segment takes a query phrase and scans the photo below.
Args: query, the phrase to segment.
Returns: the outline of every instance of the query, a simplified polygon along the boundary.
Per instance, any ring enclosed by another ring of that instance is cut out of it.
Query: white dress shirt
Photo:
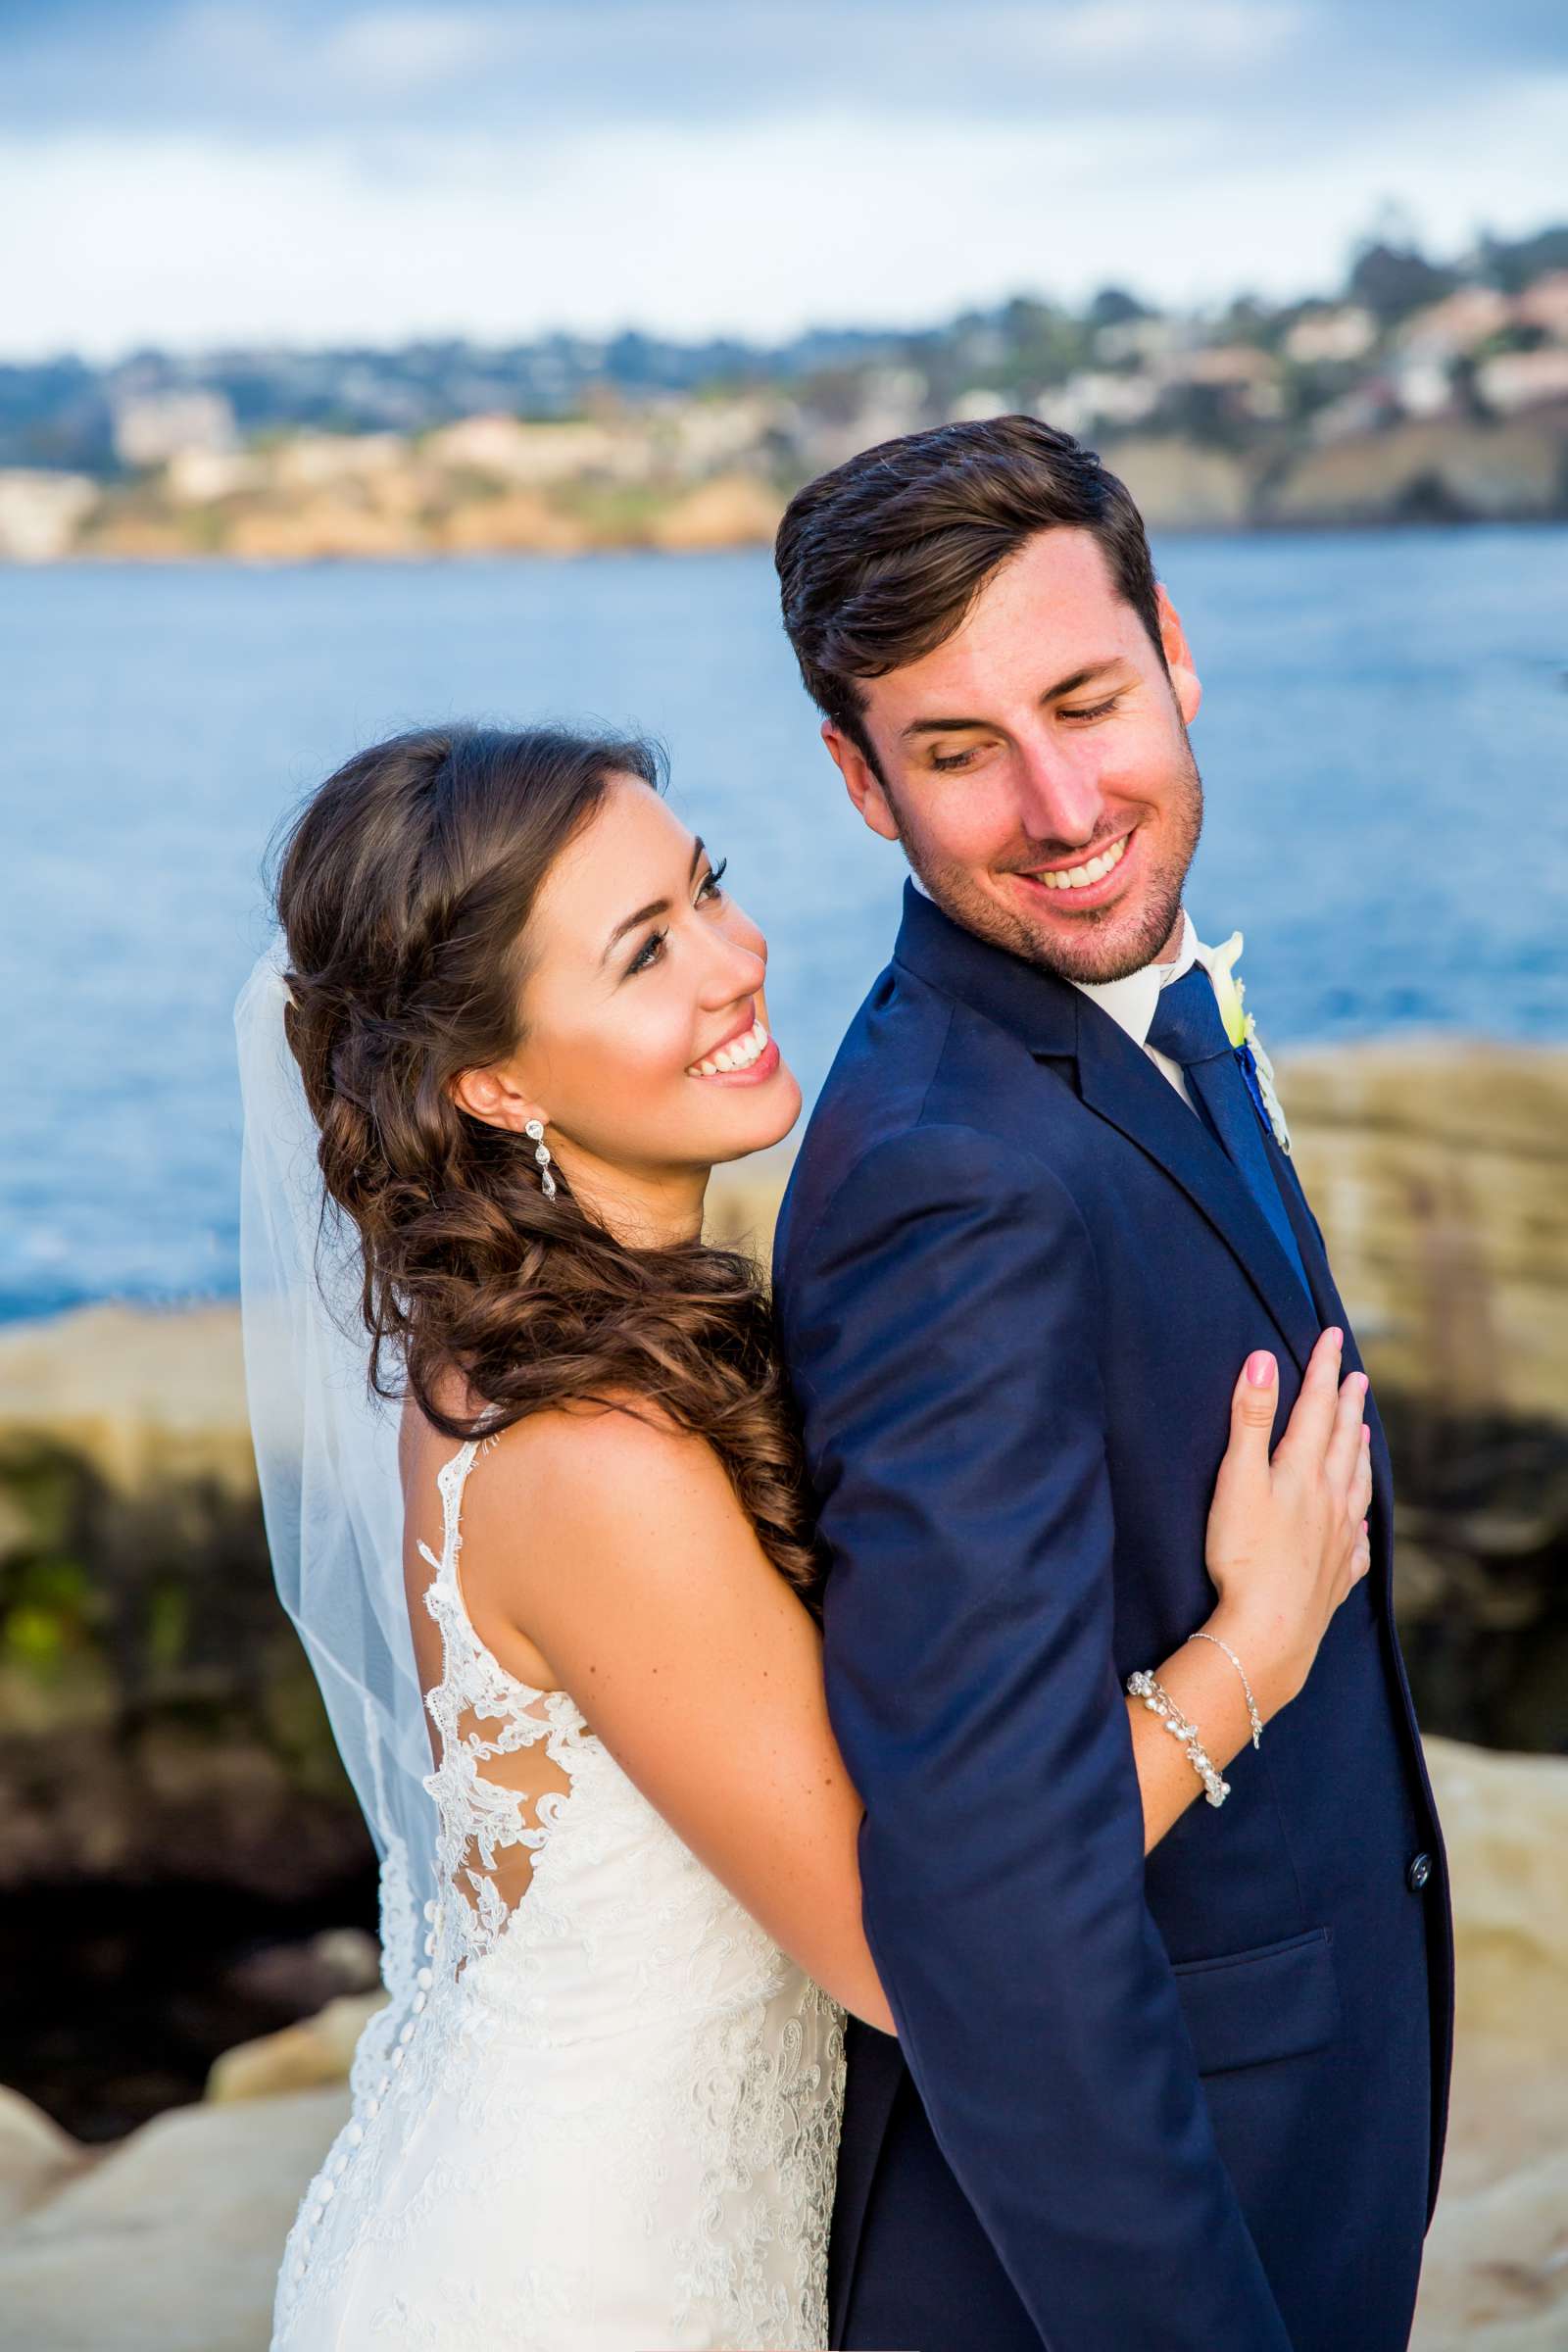
[[[1104,983],[1073,983],[1116,1021],[1196,1112],[1181,1064],[1149,1045],[1148,1038],[1160,991],[1185,975],[1198,962],[1207,971],[1209,951],[1199,941],[1190,914],[1182,908],[1182,934],[1174,959],[1168,963],[1151,962],[1126,977]]]

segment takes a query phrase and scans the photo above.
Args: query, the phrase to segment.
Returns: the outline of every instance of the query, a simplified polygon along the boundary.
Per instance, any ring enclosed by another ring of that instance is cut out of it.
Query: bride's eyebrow
[[[617,943],[626,933],[644,922],[668,911],[670,902],[666,899],[661,899],[640,908],[617,924],[610,936],[602,955],[601,964],[607,960]],[[706,846],[700,836],[695,839],[688,880],[694,879]]]

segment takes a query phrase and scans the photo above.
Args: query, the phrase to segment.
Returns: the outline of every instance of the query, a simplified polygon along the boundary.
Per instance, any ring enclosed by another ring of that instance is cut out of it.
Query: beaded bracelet
[[[1221,1639],[1203,1631],[1198,1631],[1188,1638],[1204,1640],[1221,1648],[1235,1667],[1242,1681],[1250,1719],[1251,1742],[1255,1750],[1260,1745],[1262,1724],[1247,1674],[1234,1650]]]
[[[1146,1707],[1163,1721],[1165,1729],[1183,1743],[1191,1763],[1201,1781],[1208,1803],[1218,1808],[1231,1789],[1201,1746],[1198,1727],[1183,1716],[1161,1684],[1147,1670],[1137,1670],[1128,1677],[1125,1687],[1128,1694],[1142,1699]]]

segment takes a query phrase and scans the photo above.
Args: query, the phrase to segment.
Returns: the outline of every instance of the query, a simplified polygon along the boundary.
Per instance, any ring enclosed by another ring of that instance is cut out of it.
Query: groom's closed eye
[[[1058,717],[1075,722],[1093,722],[1113,713],[1123,697],[1117,693],[1096,706],[1061,709],[1057,713]],[[929,762],[935,770],[946,772],[959,770],[971,763],[986,746],[980,743],[950,754],[933,751]]]

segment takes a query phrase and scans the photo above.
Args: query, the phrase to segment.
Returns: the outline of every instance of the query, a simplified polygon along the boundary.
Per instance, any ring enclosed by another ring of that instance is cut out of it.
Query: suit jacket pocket
[[[1200,2075],[1213,2074],[1312,2051],[1333,2039],[1340,2028],[1340,2005],[1328,1928],[1316,1928],[1284,1940],[1229,1954],[1173,1964],[1178,1992]]]

